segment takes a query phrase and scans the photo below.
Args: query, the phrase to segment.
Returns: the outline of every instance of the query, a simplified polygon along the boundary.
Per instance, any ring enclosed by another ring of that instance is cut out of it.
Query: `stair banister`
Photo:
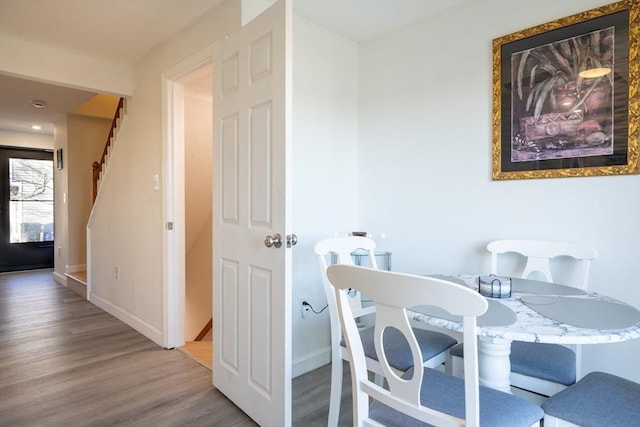
[[[94,203],[97,196],[98,188],[98,182],[100,178],[100,175],[104,167],[109,149],[113,138],[117,129],[119,120],[124,108],[124,98],[121,97],[119,101],[103,151],[99,162],[95,162],[92,164],[93,174],[93,201]]]

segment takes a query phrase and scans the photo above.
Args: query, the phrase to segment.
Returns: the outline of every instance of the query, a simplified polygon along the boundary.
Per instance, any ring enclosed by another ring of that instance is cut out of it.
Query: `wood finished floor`
[[[54,282],[51,271],[0,274],[0,426],[252,426],[257,425],[230,401],[211,385],[211,371],[179,351],[163,349],[134,330],[69,290]],[[330,378],[329,365],[293,379],[293,426],[326,426]],[[340,426],[351,425],[350,380],[346,364]]]

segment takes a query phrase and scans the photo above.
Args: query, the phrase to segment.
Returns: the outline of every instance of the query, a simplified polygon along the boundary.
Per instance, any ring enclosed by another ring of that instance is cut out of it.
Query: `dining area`
[[[376,244],[370,237],[348,236],[323,239],[315,244],[331,323],[331,393],[327,425],[338,425],[344,362],[350,367],[354,425],[466,425],[623,426],[636,424],[640,418],[640,384],[624,377],[582,364],[582,347],[626,342],[640,338],[640,312],[637,307],[605,294],[589,290],[589,270],[599,251],[579,243],[545,240],[507,239],[490,241],[486,246],[486,254],[491,260],[491,274],[444,272],[404,273],[378,267]],[[570,283],[558,268],[570,265],[574,278]],[[515,259],[520,271],[516,274],[505,267]],[[551,271],[564,279],[564,283],[555,282]],[[363,251],[368,254],[369,262],[362,266]]]

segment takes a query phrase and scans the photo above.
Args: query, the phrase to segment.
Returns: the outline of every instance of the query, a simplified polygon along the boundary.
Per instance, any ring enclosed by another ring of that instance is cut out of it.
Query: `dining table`
[[[501,298],[488,298],[488,310],[477,319],[479,380],[482,385],[510,393],[510,362],[509,358],[511,342],[515,340],[519,341],[562,344],[594,344],[613,343],[640,338],[640,312],[637,308],[605,295],[591,292],[559,284],[527,279],[511,278],[511,296]],[[428,306],[419,306],[408,309],[409,317],[413,320],[449,330],[462,332],[462,319],[436,307]],[[467,274],[429,274],[428,276],[444,279],[478,290],[479,276]]]

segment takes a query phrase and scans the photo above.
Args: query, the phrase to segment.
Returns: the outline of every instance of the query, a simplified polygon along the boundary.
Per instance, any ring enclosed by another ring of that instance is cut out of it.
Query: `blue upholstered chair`
[[[368,251],[372,266],[377,269],[374,251],[376,245],[374,241],[366,237],[354,236],[345,237],[331,238],[320,241],[316,244],[314,249],[319,258],[321,272],[330,318],[331,335],[332,373],[330,393],[330,403],[328,421],[328,427],[337,426],[339,417],[342,388],[343,368],[343,360],[349,360],[345,344],[342,338],[342,330],[337,308],[334,290],[327,277],[328,257],[333,254],[338,264],[353,265],[351,253],[358,249]],[[448,349],[457,343],[456,339],[446,334],[438,332],[416,328],[415,335],[419,343],[423,357],[420,364],[430,367],[438,366],[447,360]],[[385,339],[386,347],[386,355],[390,365],[396,373],[401,374],[413,367],[414,361],[408,348],[403,346],[403,336],[393,330]],[[373,342],[374,332],[372,327],[368,327],[359,331],[363,344],[368,370],[374,373],[381,384],[383,372],[379,365],[376,349]],[[355,289],[350,292],[348,299],[354,318],[358,318],[375,312],[375,306],[363,306],[360,292]]]
[[[353,405],[353,425],[417,426],[469,426],[513,427],[538,425],[543,415],[541,408],[515,396],[479,385],[476,328],[477,317],[487,310],[488,304],[485,298],[473,290],[445,280],[347,265],[336,265],[327,268],[328,279],[335,289],[335,295],[351,362]],[[430,368],[420,366],[423,356],[405,309],[419,305],[429,305],[443,309],[451,314],[463,317],[463,340],[467,354],[464,360],[464,380]],[[383,356],[379,362],[388,386],[384,388],[369,379],[363,342],[355,321],[347,293],[347,289],[356,289],[369,297],[376,306],[374,344],[378,354],[386,355],[387,335],[391,330],[402,336],[414,362],[414,368],[399,376],[390,365],[389,359]]]
[[[544,421],[544,427],[597,426],[635,426],[640,425],[640,384],[609,374],[601,372],[592,372],[585,376],[575,384],[552,396],[546,400],[542,407],[545,412]]]
[[[550,396],[575,383],[580,375],[580,346],[571,348],[562,345],[512,341],[510,354],[511,370],[510,380],[512,386],[546,396]],[[496,274],[506,274],[497,267],[500,254],[515,253],[525,258],[526,263],[519,277],[528,279],[533,274],[548,282],[553,282],[550,261],[555,258],[567,257],[578,263],[574,281],[566,284],[585,291],[587,287],[590,263],[598,254],[595,249],[578,243],[534,240],[499,240],[488,243],[487,249],[491,254],[491,273]],[[452,371],[457,376],[461,375],[461,359],[463,355],[463,346],[459,344],[451,349]]]

